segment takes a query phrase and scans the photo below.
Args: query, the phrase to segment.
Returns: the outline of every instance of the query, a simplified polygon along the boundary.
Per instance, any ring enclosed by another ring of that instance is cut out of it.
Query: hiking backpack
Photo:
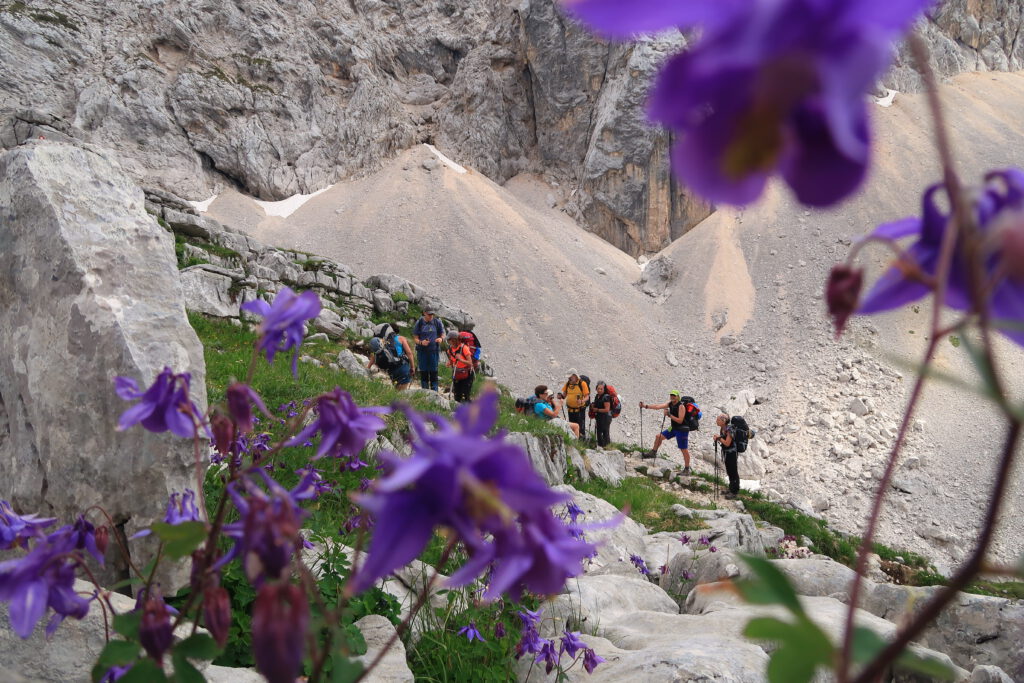
[[[586,394],[590,395],[592,385],[589,377],[585,375],[579,375],[581,386],[585,384],[586,388]],[[588,397],[585,404],[585,407],[591,405],[591,401]]]
[[[374,337],[371,341],[371,348],[375,353],[375,364],[383,370],[389,370],[400,366],[405,362],[403,358],[403,349],[398,337],[397,331],[389,323],[384,323],[376,328]],[[379,340],[374,345],[374,339]]]
[[[535,407],[539,400],[537,396],[533,395],[525,398],[516,398],[516,408],[535,416]]]
[[[747,423],[743,417],[737,415],[730,418],[730,424],[733,434],[733,445],[738,453],[742,453],[746,451],[749,443],[749,440],[754,437],[754,433],[749,427]]]
[[[482,351],[479,341],[474,332],[470,331],[460,331],[459,336],[461,341],[469,346],[472,351],[472,357],[474,361],[479,361],[481,357]]]
[[[680,400],[684,405],[684,418],[681,426],[688,431],[699,431],[699,422],[702,417],[702,413],[694,398],[689,396],[683,396]]]
[[[622,406],[620,399],[614,387],[610,385],[606,385],[606,391],[612,396],[612,402],[610,414],[613,418],[617,417],[621,414]]]

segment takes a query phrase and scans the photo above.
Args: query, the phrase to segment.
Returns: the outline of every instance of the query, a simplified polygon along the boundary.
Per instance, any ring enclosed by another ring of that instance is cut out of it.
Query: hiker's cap
[[[434,315],[435,313],[434,309],[430,308],[428,308],[423,311],[424,315]]]
[[[575,375],[578,376],[578,371],[574,368],[570,368],[568,372],[570,377]]]
[[[675,396],[680,397],[681,395],[680,391],[678,390],[672,390],[669,392],[670,396]]]
[[[382,343],[380,337],[373,337],[370,341],[370,346],[371,350],[375,353],[379,352],[382,348]]]
[[[451,330],[453,331],[449,331],[447,335],[447,339],[458,339],[460,335],[457,331]]]

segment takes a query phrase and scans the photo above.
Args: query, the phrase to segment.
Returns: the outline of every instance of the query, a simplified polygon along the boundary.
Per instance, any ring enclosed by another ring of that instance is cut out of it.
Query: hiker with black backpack
[[[374,335],[370,340],[370,348],[372,352],[367,368],[371,368],[375,365],[386,372],[399,391],[405,390],[410,384],[412,375],[416,370],[415,360],[408,342],[403,336],[399,335],[392,325],[385,323],[377,327]]]
[[[452,330],[447,335],[447,349],[448,365],[452,368],[453,378],[453,397],[455,401],[462,403],[469,402],[474,378],[474,362],[472,349],[461,337],[459,332]]]
[[[421,388],[439,391],[438,370],[440,345],[445,336],[445,329],[441,320],[435,317],[435,311],[427,307],[423,312],[422,318],[418,319],[413,328],[413,333],[415,340],[417,361],[419,368]]]
[[[657,457],[657,451],[664,440],[675,438],[684,459],[684,467],[683,474],[689,476],[692,472],[690,466],[690,455],[688,449],[688,436],[690,431],[696,431],[699,427],[700,411],[693,398],[688,396],[683,397],[678,390],[671,390],[669,402],[660,404],[648,404],[640,402],[640,409],[660,410],[670,421],[669,429],[662,431],[657,435],[652,450],[642,456],[644,459]]]
[[[720,414],[715,421],[719,428],[719,433],[713,437],[716,444],[721,446],[726,471],[729,482],[729,490],[724,497],[731,500],[737,498],[740,488],[738,469],[738,453],[734,429],[729,416],[725,414]]]
[[[598,381],[596,385],[595,396],[590,408],[596,426],[597,444],[602,449],[610,444],[610,428],[613,418],[618,415],[621,410],[621,405],[614,389],[603,381]]]
[[[586,439],[586,423],[587,409],[590,403],[590,391],[589,378],[579,375],[575,369],[570,369],[568,379],[561,392],[560,396],[565,399],[565,405],[568,411],[568,421],[579,425],[579,438]]]

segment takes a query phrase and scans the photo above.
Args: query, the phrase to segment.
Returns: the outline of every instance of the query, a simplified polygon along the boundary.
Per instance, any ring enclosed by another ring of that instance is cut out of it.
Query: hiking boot
[[[683,475],[687,476],[692,475],[692,471],[690,467],[685,467],[682,471],[682,475]]]
[[[728,500],[734,500],[738,499],[738,495],[730,492],[726,492],[723,497]]]
[[[652,450],[643,454],[641,457],[643,459],[652,459],[657,457],[657,451]]]

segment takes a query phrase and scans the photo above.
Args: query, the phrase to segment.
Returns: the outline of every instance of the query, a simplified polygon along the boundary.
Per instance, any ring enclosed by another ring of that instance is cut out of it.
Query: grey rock
[[[585,575],[566,583],[567,592],[572,606],[582,606],[593,620],[606,621],[630,615],[640,610],[678,614],[679,610],[675,602],[664,590],[637,574],[631,576],[601,575]]]
[[[675,355],[672,351],[667,351],[665,357],[666,357],[666,361],[670,367],[679,367],[679,362]]]
[[[788,578],[798,594],[808,596],[827,596],[850,591],[853,580],[856,575],[852,569],[830,559],[825,560],[813,559],[781,559],[772,560],[772,564]],[[874,589],[874,582],[865,581],[864,592],[868,593]]]
[[[155,434],[138,427],[116,432],[117,417],[127,406],[112,390],[111,379],[127,375],[145,388],[166,365],[178,372],[191,372],[191,395],[201,410],[205,409],[205,369],[202,347],[187,321],[171,236],[153,222],[143,208],[143,194],[116,163],[104,154],[62,143],[31,142],[0,157],[0,284],[0,424],[6,425],[7,438],[0,439],[0,478],[3,496],[20,512],[40,512],[68,522],[91,505],[102,504],[128,536],[162,518],[169,494],[194,486],[192,444],[168,433]],[[136,562],[144,565],[157,545],[150,538],[129,542]],[[165,588],[185,577],[183,567],[168,564]]]
[[[201,266],[194,266],[180,271],[180,280],[185,306],[187,310],[224,318],[237,318],[240,313],[240,303],[231,290],[233,282],[230,277],[210,270]]]
[[[626,476],[625,458],[621,452],[616,450],[585,450],[582,455],[582,459],[589,474],[596,478],[601,479],[613,485],[619,485]]]
[[[347,328],[339,314],[327,308],[323,308],[318,315],[311,323],[314,329],[325,334],[332,339],[338,339],[344,336]]]
[[[387,313],[393,311],[395,306],[393,299],[387,293],[378,290],[373,292],[372,298],[374,309],[377,313]]]
[[[609,527],[595,529],[587,532],[587,540],[598,545],[598,555],[589,561],[585,572],[601,574],[612,573],[627,576],[637,576],[636,570],[629,561],[631,555],[643,556],[645,551],[644,538],[646,531],[642,525],[627,517],[607,501],[586,493],[578,491],[571,486],[563,484],[553,488],[571,494],[575,502],[584,512],[581,523],[586,524],[601,523],[609,520],[622,519],[619,523]]]
[[[666,296],[676,277],[676,268],[671,258],[665,254],[661,254],[648,262],[641,273],[637,286],[649,296],[657,298]]]
[[[305,340],[306,343],[324,343],[329,341],[329,338],[327,334],[321,332],[309,335]]]
[[[756,403],[757,399],[754,391],[750,389],[743,389],[722,403],[720,407],[723,413],[732,416],[745,416],[748,409]]]
[[[369,373],[364,362],[360,362],[358,358],[349,349],[345,349],[338,353],[337,361],[338,365],[346,372],[353,375],[363,377],[368,377]]]
[[[870,413],[871,411],[865,401],[861,398],[857,397],[852,399],[847,406],[847,410],[857,416],[862,417]]]
[[[761,557],[765,554],[759,531],[750,515],[722,510],[696,510],[696,515],[706,523],[709,529],[700,531],[717,545]]]
[[[357,620],[354,624],[362,634],[368,648],[365,654],[355,658],[365,667],[370,665],[378,655],[390,642],[396,631],[395,626],[382,615],[372,614]],[[404,645],[400,639],[396,639],[379,663],[366,678],[367,681],[383,683],[402,683],[415,681],[406,661],[406,654]]]
[[[973,670],[969,679],[970,683],[1013,683],[1013,679],[1008,674],[998,667],[990,665],[978,665]]]
[[[526,433],[514,432],[507,435],[506,441],[512,444],[520,446],[526,453],[533,467],[545,480],[550,485],[561,484],[564,480],[567,458],[564,442],[561,438],[553,436],[538,436]]]
[[[680,504],[675,504],[670,507],[670,511],[678,517],[683,518],[692,519],[695,515],[694,511]]]

